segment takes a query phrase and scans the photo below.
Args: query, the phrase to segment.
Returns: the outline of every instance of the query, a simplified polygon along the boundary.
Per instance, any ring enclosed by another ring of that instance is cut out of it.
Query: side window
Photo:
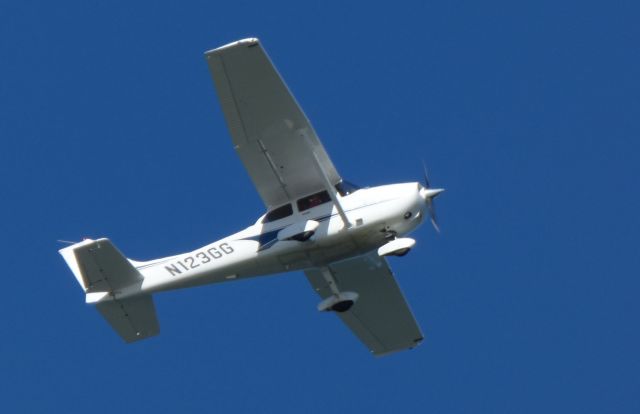
[[[331,201],[331,199],[327,191],[322,191],[302,198],[297,201],[298,210],[301,212],[324,203]]]
[[[287,204],[277,208],[267,213],[261,223],[266,223],[278,220],[289,216],[293,214],[293,209],[291,204]]]

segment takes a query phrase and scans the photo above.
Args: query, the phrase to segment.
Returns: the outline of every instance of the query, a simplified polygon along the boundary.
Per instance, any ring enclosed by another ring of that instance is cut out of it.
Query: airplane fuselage
[[[346,227],[332,202],[325,203],[274,221],[263,223],[263,216],[253,225],[239,232],[190,252],[147,262],[132,262],[144,277],[141,284],[116,294],[116,298],[227,281],[322,266],[376,249],[394,237],[409,233],[421,223],[424,216],[425,200],[421,194],[422,186],[417,183],[402,183],[361,189],[339,199],[351,226]],[[313,236],[304,241],[279,239],[279,235],[290,226],[298,226],[310,221],[318,223]]]

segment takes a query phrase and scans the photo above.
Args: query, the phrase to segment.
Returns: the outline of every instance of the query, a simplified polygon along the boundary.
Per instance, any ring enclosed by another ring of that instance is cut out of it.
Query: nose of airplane
[[[423,200],[426,208],[429,214],[432,224],[434,228],[438,233],[440,232],[436,216],[434,202],[434,198],[444,191],[445,189],[431,188],[430,182],[426,165],[423,160],[424,186],[420,185],[419,194]]]
[[[419,191],[421,198],[426,202],[431,200],[437,196],[441,193],[445,191],[444,189],[440,189],[426,188],[422,186],[421,187]]]
[[[443,189],[437,189],[421,186],[420,185],[419,194],[423,200],[430,217],[431,222],[435,230],[439,233],[440,231],[437,221],[433,199],[445,190]]]

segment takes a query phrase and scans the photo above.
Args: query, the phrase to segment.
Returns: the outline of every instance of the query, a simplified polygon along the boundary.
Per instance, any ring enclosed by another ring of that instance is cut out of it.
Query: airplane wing
[[[373,252],[366,255],[331,264],[327,267],[341,292],[353,291],[359,293],[359,298],[350,310],[338,314],[342,320],[373,354],[377,356],[415,347],[422,341],[423,335],[385,259]],[[314,268],[304,272],[312,286],[323,299],[333,295],[322,273],[323,268]]]
[[[251,38],[238,41],[207,52],[206,56],[234,146],[267,208],[277,207],[306,195],[325,189],[324,181],[314,167],[316,157],[333,185],[337,184],[341,179],[307,118],[284,82],[257,39]]]

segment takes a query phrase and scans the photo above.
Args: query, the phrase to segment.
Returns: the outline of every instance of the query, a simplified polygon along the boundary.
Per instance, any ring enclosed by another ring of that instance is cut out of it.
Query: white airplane
[[[95,240],[88,239],[59,250],[86,294],[86,303],[94,304],[113,329],[128,343],[155,336],[160,331],[152,295],[157,292],[298,270],[303,270],[311,285],[322,299],[317,306],[319,311],[334,311],[375,356],[414,347],[422,341],[423,335],[400,290],[385,258],[390,255],[403,256],[414,246],[415,240],[403,236],[419,226],[427,213],[436,227],[432,199],[444,190],[430,188],[425,172],[425,185],[416,182],[359,188],[342,179],[329,158],[310,123],[285,84],[257,39],[251,38],[231,43],[205,53],[234,146],[267,208],[267,212],[248,228],[191,252],[144,262],[128,259],[106,238]]]

